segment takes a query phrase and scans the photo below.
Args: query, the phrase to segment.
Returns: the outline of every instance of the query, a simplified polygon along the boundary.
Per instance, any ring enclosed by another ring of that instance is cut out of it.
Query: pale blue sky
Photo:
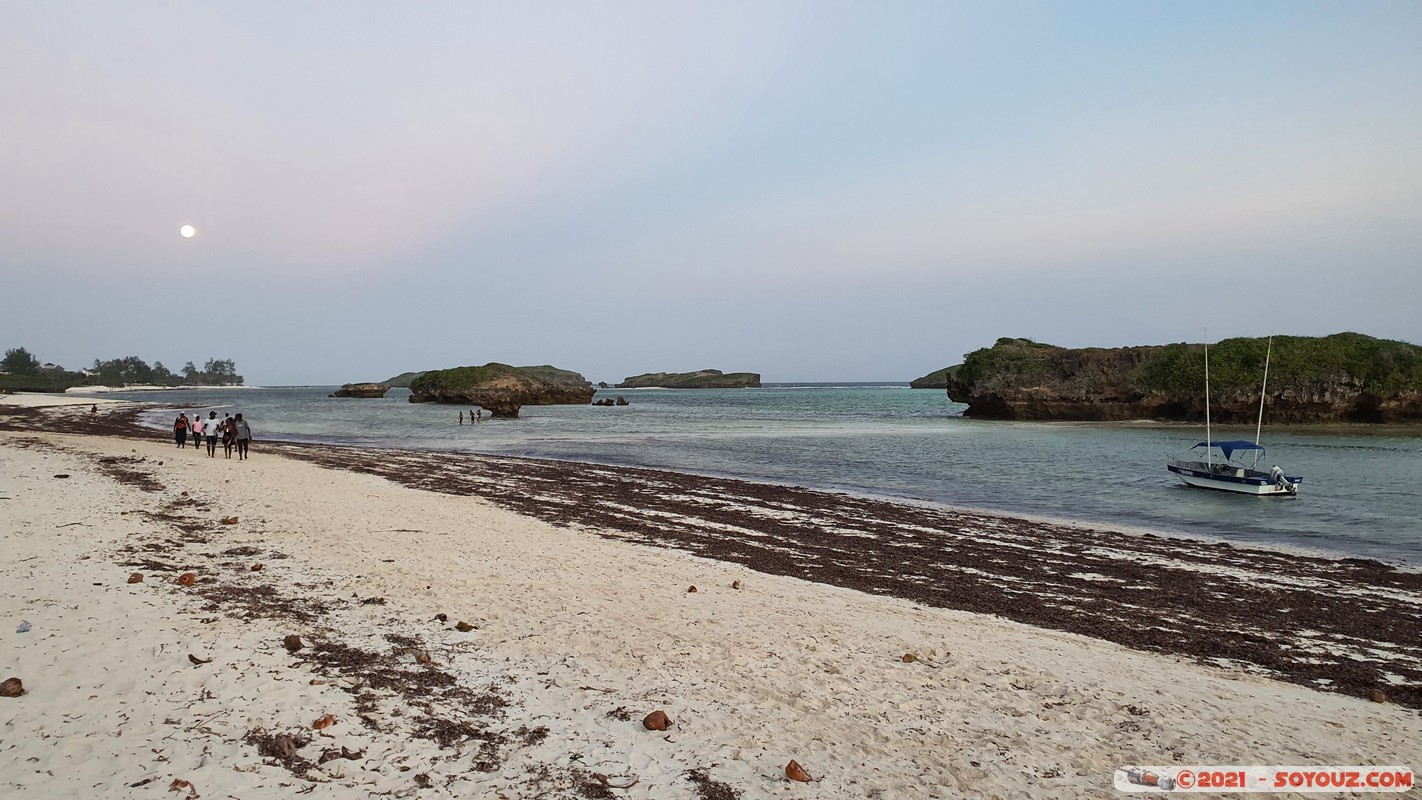
[[[1358,332],[1422,343],[1422,2],[1402,2],[758,3],[279,4],[3,3],[0,15],[0,343],[70,366],[131,354],[169,364],[231,356],[251,383],[331,383],[485,361],[557,364],[605,381],[652,370],[755,370],[769,380],[909,380],[1008,335],[1074,346],[1156,343],[1240,335]],[[184,222],[200,229],[191,242],[176,234]]]

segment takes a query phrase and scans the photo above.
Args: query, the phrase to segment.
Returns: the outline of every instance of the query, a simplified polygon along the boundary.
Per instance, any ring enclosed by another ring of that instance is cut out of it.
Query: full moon
[[[180,235],[185,238],[191,238],[195,236],[196,230],[194,226],[189,224],[181,226],[180,231]]]

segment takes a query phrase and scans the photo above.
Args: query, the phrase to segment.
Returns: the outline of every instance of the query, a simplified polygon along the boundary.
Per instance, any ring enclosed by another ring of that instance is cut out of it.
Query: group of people
[[[471,409],[468,414],[470,424],[477,424],[482,422],[482,409]],[[465,415],[462,409],[459,413],[459,424],[461,425],[465,424]]]
[[[246,460],[252,435],[251,427],[240,412],[235,415],[225,414],[223,419],[218,420],[216,411],[210,411],[207,420],[195,411],[190,419],[186,413],[180,413],[174,424],[174,437],[178,448],[185,448],[187,440],[191,437],[194,449],[200,449],[205,439],[208,457],[214,457],[219,439],[223,445],[226,458],[230,459],[235,448],[240,460]]]

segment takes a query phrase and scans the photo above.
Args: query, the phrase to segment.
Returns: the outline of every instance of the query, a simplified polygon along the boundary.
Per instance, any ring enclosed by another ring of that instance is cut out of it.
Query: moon
[[[196,234],[196,228],[190,224],[181,225],[179,232],[183,238],[193,238]]]

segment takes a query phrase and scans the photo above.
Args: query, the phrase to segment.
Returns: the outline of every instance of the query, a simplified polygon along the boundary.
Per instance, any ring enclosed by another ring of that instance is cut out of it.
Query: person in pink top
[[[204,429],[202,417],[195,411],[191,424],[193,444],[195,449],[200,449]]]

